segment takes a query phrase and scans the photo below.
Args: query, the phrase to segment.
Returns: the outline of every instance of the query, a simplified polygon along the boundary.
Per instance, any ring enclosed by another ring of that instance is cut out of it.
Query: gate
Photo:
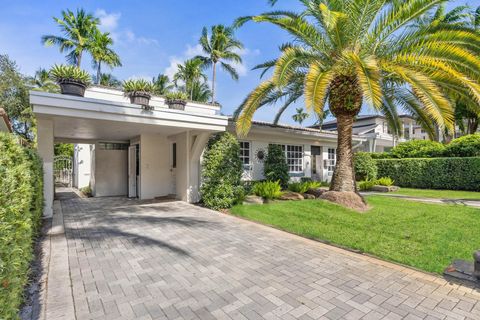
[[[72,187],[73,172],[72,165],[72,158],[67,156],[54,156],[54,171],[55,185],[66,187]]]

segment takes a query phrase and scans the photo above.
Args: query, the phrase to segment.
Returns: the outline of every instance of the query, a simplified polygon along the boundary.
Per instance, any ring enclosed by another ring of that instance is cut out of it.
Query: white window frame
[[[252,168],[252,143],[249,141],[239,141],[240,147],[240,158],[242,162],[243,169],[246,170],[251,170]],[[244,151],[248,151],[248,156],[244,155],[243,152]],[[244,144],[248,144],[248,148],[246,148],[245,149]],[[246,164],[245,160],[249,160],[247,162]]]
[[[282,144],[274,143],[270,143],[273,145],[280,145],[284,154],[288,168],[289,175],[290,174],[299,174],[304,173],[304,146],[302,145]],[[292,154],[299,156],[298,158],[296,157],[290,157],[288,156]],[[299,170],[292,170],[292,168],[295,169],[301,169]],[[289,150],[289,148],[293,148],[293,150]],[[298,161],[297,164],[293,162]],[[294,149],[297,148],[297,150]]]
[[[336,149],[334,148],[327,148],[327,157],[325,165],[326,170],[327,168],[328,176],[332,176],[336,165],[337,156]]]

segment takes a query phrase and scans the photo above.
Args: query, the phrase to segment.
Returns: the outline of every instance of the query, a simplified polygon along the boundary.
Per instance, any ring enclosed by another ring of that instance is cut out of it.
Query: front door
[[[138,146],[134,145],[133,146],[129,146],[128,151],[128,196],[132,198],[137,197],[137,147]]]
[[[177,194],[176,189],[176,177],[177,157],[177,145],[176,143],[172,143],[171,149],[172,153],[171,163],[171,167],[170,172],[171,170],[171,183],[172,189],[171,193],[172,195],[176,195]]]

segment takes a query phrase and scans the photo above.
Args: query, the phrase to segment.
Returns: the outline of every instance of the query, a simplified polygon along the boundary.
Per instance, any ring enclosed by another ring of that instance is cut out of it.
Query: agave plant
[[[167,101],[171,101],[176,100],[186,101],[188,99],[188,95],[184,92],[178,91],[173,91],[165,94],[165,97]]]
[[[151,94],[154,90],[153,85],[152,83],[146,80],[142,79],[132,79],[130,80],[125,80],[123,83],[123,90],[126,96],[130,96],[139,93]]]
[[[56,82],[60,84],[66,82],[77,82],[88,86],[91,82],[91,76],[85,71],[73,65],[54,65],[49,72],[50,77]]]

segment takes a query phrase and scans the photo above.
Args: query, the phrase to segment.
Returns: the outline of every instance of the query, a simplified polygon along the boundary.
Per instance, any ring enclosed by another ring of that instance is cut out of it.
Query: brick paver
[[[480,294],[475,290],[447,282],[441,278],[311,241],[236,218],[180,202],[156,203],[116,198],[64,199],[62,203],[68,247],[71,281],[77,319],[402,319],[480,319]]]

